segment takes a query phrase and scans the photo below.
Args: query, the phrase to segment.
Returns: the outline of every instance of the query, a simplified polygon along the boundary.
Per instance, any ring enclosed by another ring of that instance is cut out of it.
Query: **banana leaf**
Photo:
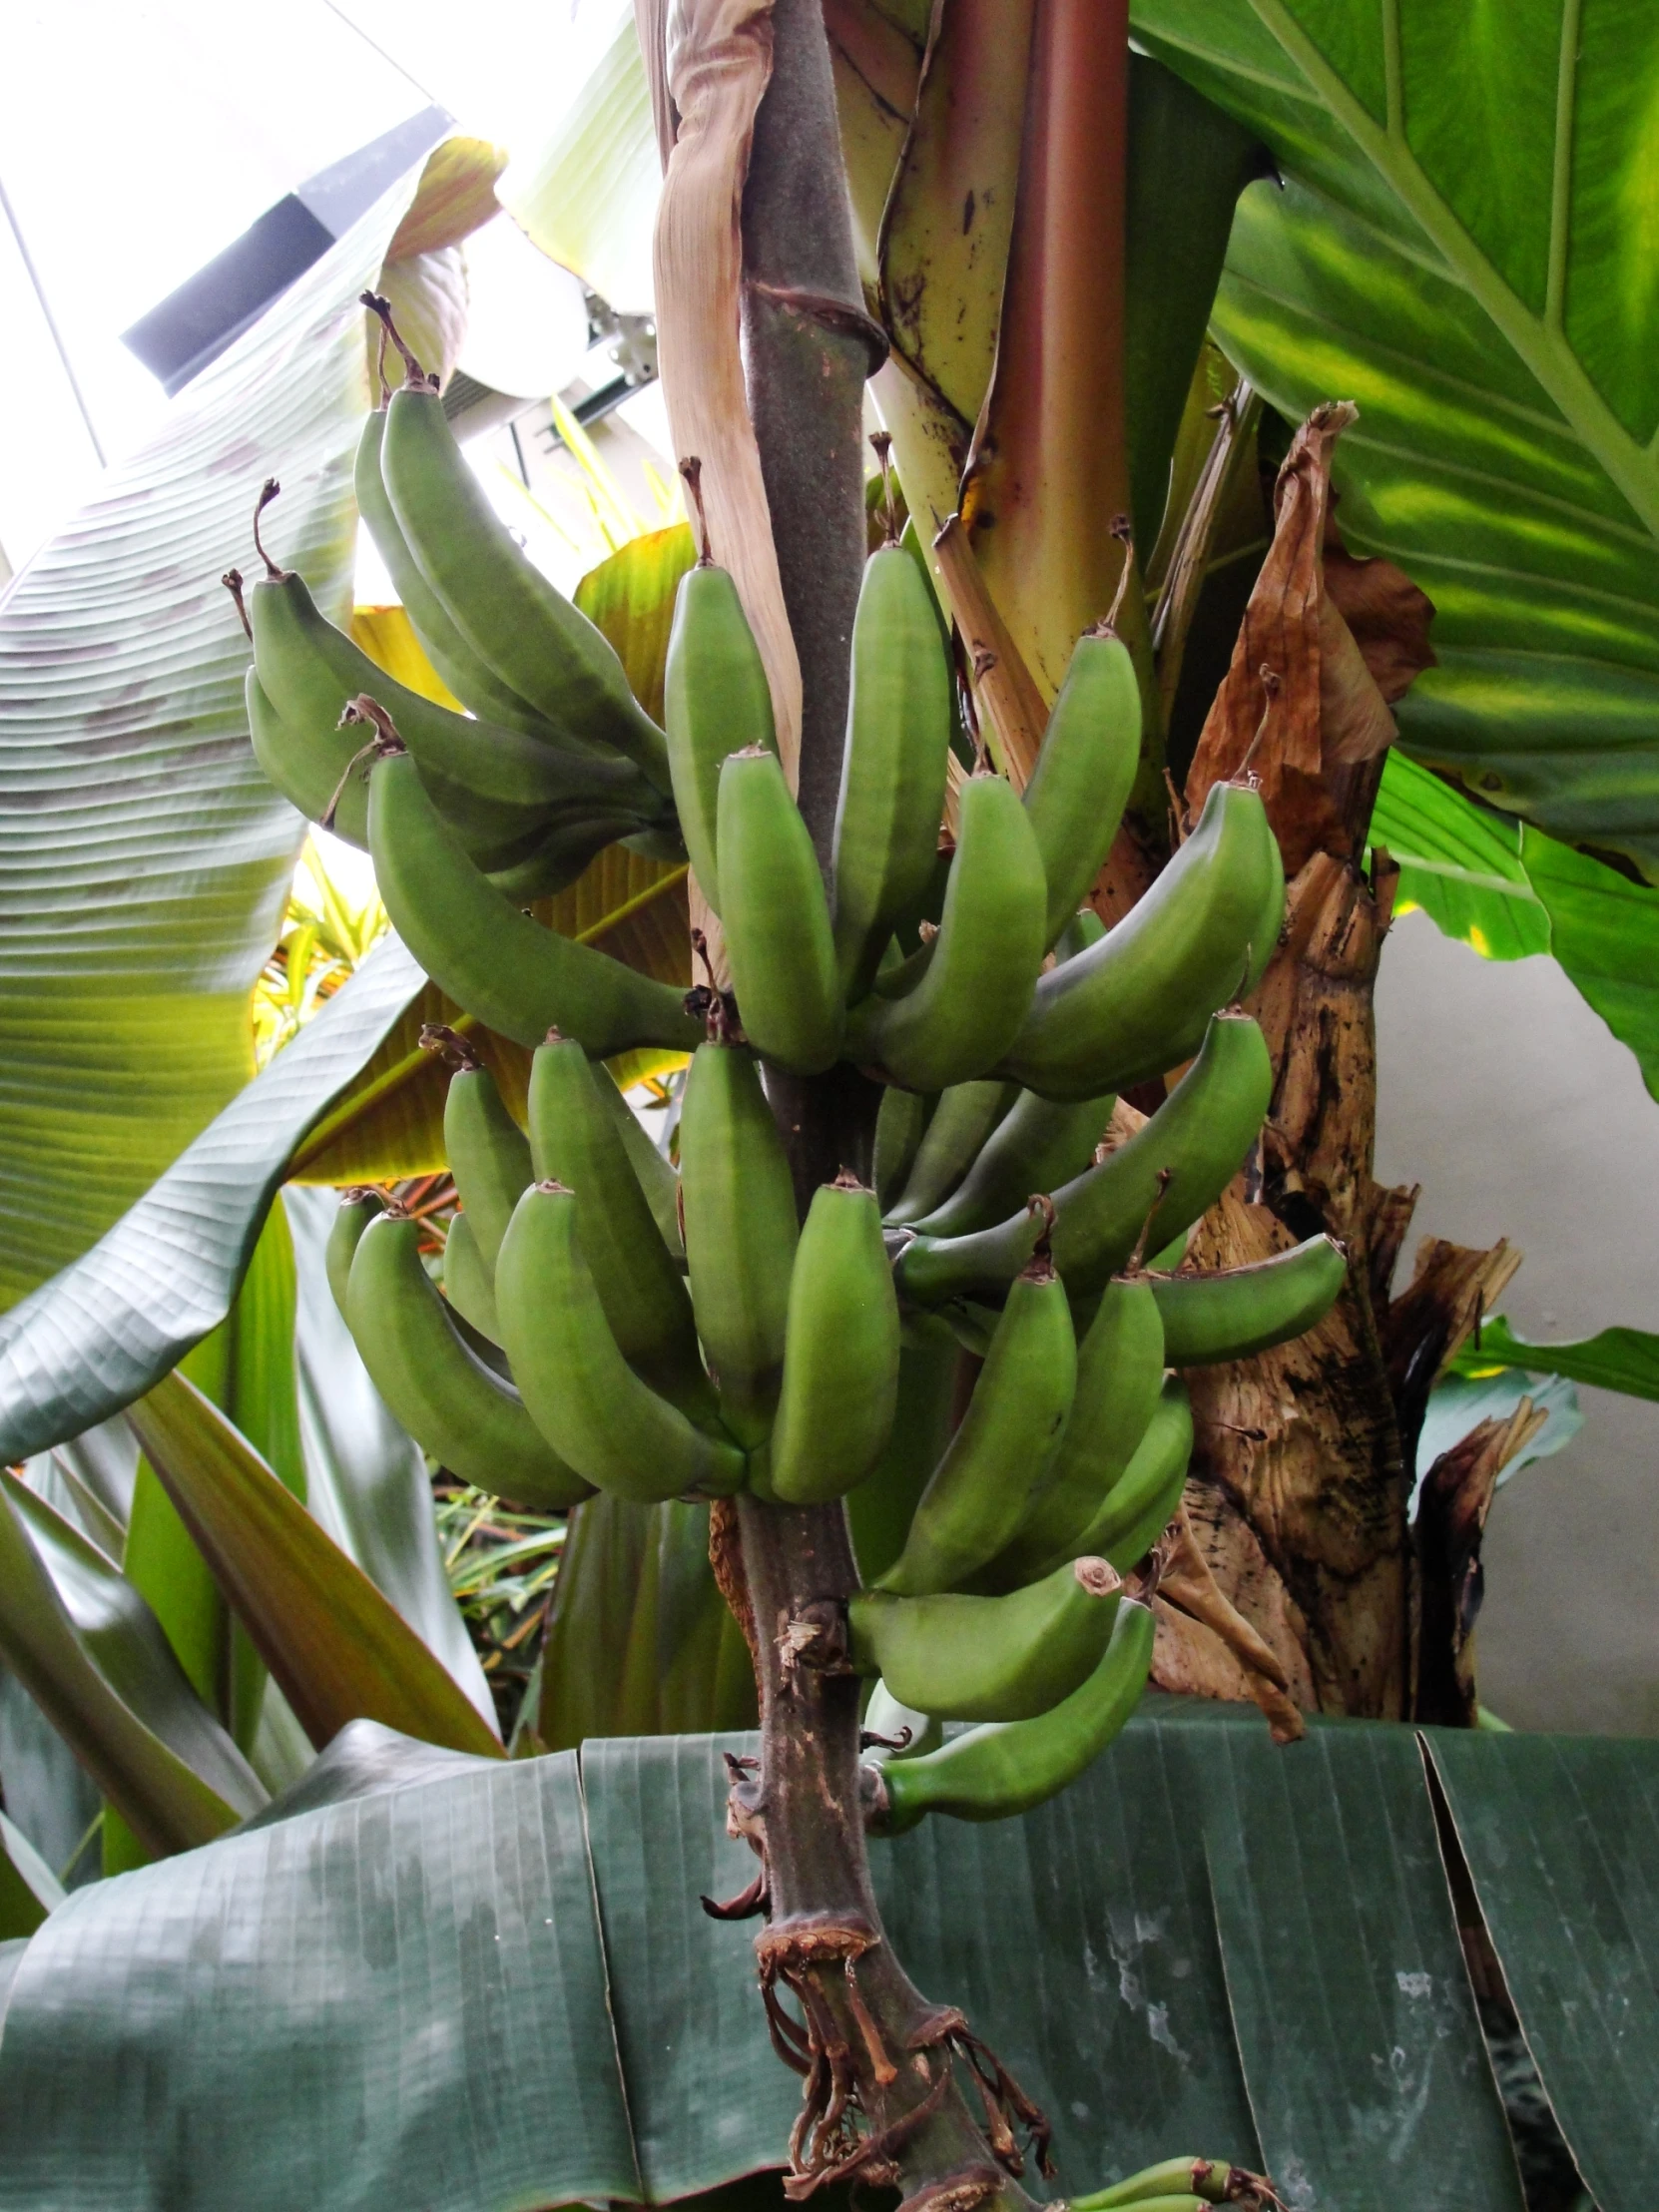
[[[1539,1344],[1517,1337],[1506,1319],[1499,1315],[1482,1323],[1477,1339],[1466,1345],[1451,1364],[1454,1372],[1477,1377],[1495,1366],[1512,1366],[1652,1400],[1659,1400],[1659,1335],[1627,1328],[1610,1328],[1589,1339],[1564,1344]]]
[[[0,1944],[32,1935],[50,1913],[62,1903],[66,1894],[47,1864],[12,1821],[0,1811]],[[0,2016],[4,2009],[4,1991],[0,1988]]]
[[[753,1749],[750,1736],[610,1739],[573,1753],[503,1764],[447,1756],[358,1724],[257,1822],[204,1850],[70,1897],[21,1952],[0,2050],[0,2207],[96,2202],[107,2212],[441,2202],[462,2212],[595,2198],[669,2203],[779,2164],[800,2089],[769,2048],[748,1928],[709,1921],[697,1902],[747,1883],[754,1858],[725,1835],[725,1752]],[[1059,2192],[1075,2196],[1160,2157],[1204,2154],[1274,2173],[1286,2203],[1349,2212],[1519,2212],[1522,2196],[1467,1976],[1417,1736],[1386,1724],[1313,1722],[1304,1744],[1276,1750],[1254,1710],[1153,1697],[1085,1779],[1038,1814],[984,1827],[938,1820],[872,1851],[878,1898],[893,1942],[930,1998],[957,2004],[1054,2122]],[[1659,2058],[1659,1923],[1643,1858],[1659,1793],[1659,1745],[1428,1733],[1526,2038],[1604,2212],[1638,2212],[1655,2148],[1649,2089]]]
[[[500,1755],[499,1738],[465,1693],[366,1575],[337,1547],[219,1410],[180,1374],[166,1378],[128,1413],[148,1459],[224,1593],[313,1744],[320,1748],[353,1718],[374,1719],[431,1743],[484,1756]]]
[[[1508,0],[1500,14],[1420,0],[1357,11],[1318,0],[1131,0],[1134,35],[1155,55],[1267,143],[1284,182],[1252,185],[1241,200],[1213,321],[1222,345],[1290,420],[1328,397],[1356,400],[1361,419],[1337,453],[1341,529],[1352,547],[1393,559],[1435,601],[1437,667],[1418,679],[1398,711],[1405,747],[1506,812],[1566,841],[1612,851],[1659,877],[1659,353],[1652,342],[1651,88],[1659,60],[1659,18],[1642,9],[1562,9],[1558,0]]]

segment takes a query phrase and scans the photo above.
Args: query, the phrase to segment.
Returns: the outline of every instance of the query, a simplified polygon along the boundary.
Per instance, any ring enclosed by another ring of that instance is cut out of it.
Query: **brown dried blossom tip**
[[[679,461],[679,472],[687,485],[694,511],[699,550],[698,567],[710,567],[714,565],[710,545],[709,525],[701,486],[702,462],[698,455],[687,455]]]
[[[1117,622],[1135,564],[1133,530],[1128,514],[1120,513],[1113,517],[1109,526],[1110,534],[1124,546],[1124,560],[1112,601],[1106,613],[1086,634],[1092,637],[1110,638],[1117,636]]]
[[[468,1038],[449,1025],[441,1023],[427,1023],[422,1025],[417,1041],[420,1048],[438,1055],[457,1072],[470,1072],[479,1069],[482,1063],[476,1050]]]
[[[256,504],[253,529],[256,549],[265,564],[268,575],[274,581],[283,581],[289,573],[272,559],[261,538],[260,523],[265,510],[280,493],[280,482],[275,478],[268,478],[263,485]]]
[[[224,573],[221,582],[232,596],[241,625],[249,642],[253,643],[253,634],[243,592],[244,580],[240,571],[234,567]]]
[[[1263,663],[1257,672],[1264,691],[1264,707],[1258,726],[1244,757],[1229,781],[1235,785],[1253,789],[1258,787],[1259,779],[1252,773],[1252,763],[1262,743],[1281,689],[1281,677],[1271,666]]]
[[[539,1180],[535,1186],[537,1191],[545,1195],[556,1196],[564,1196],[573,1195],[571,1188],[555,1178]]]
[[[374,751],[377,757],[391,757],[406,752],[406,748],[389,713],[370,695],[360,694],[347,703],[341,714],[338,727],[347,728],[366,726],[373,730],[374,736],[363,751]]]
[[[1137,1240],[1124,1271],[1127,1276],[1137,1276],[1144,1268],[1152,1227],[1174,1172],[1167,1167],[1156,1171],[1157,1195],[1143,1220]]]
[[[1030,1259],[1021,1273],[1021,1281],[1044,1282],[1051,1281],[1056,1273],[1052,1258],[1051,1243],[1056,1223],[1056,1211],[1052,1198],[1043,1193],[1034,1193],[1027,1199],[1026,1208],[1028,1213],[1041,1218],[1042,1225],[1035,1241]]]
[[[883,498],[884,545],[889,547],[898,545],[900,538],[890,454],[892,441],[889,433],[884,430],[871,434],[869,441],[875,453],[882,478]]]
[[[860,1177],[849,1167],[843,1165],[839,1170],[830,1187],[839,1191],[862,1192],[867,1188]]]
[[[366,1184],[355,1184],[339,1190],[338,1202],[341,1207],[356,1205],[377,1194],[374,1186]]]
[[[360,303],[379,318],[383,331],[402,358],[405,369],[405,388],[436,391],[441,379],[434,373],[429,374],[400,335],[393,318],[389,299],[368,289],[359,295]]]

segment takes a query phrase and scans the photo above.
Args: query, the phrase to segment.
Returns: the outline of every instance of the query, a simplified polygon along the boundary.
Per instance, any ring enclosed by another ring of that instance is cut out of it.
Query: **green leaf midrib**
[[[1590,380],[1558,324],[1532,313],[1504,280],[1422,171],[1407,143],[1399,92],[1399,30],[1395,0],[1381,0],[1389,115],[1387,127],[1380,126],[1294,18],[1287,0],[1248,0],[1253,13],[1336,122],[1393,191],[1446,261],[1447,273],[1459,279],[1551,399],[1586,450],[1595,457],[1650,532],[1659,538],[1659,457],[1626,432]],[[1566,244],[1559,178],[1565,154],[1558,131],[1549,258],[1551,303],[1558,315],[1564,284]],[[1561,71],[1568,71],[1577,42],[1563,37]],[[1570,89],[1558,81],[1557,113],[1570,102]]]

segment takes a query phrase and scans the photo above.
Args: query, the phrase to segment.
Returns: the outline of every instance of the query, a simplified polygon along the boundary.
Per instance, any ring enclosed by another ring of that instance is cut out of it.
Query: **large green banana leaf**
[[[1435,601],[1438,666],[1417,680],[1398,713],[1405,745],[1511,813],[1565,840],[1612,850],[1659,877],[1659,356],[1654,233],[1654,88],[1659,79],[1659,13],[1626,0],[1580,8],[1576,0],[1131,0],[1136,38],[1270,145],[1285,182],[1252,185],[1241,202],[1214,321],[1221,342],[1271,400],[1294,420],[1327,397],[1357,400],[1361,416],[1336,456],[1343,532],[1354,547],[1393,558]]]
[[[21,1952],[0,2047],[0,2207],[97,2202],[107,2212],[441,2202],[454,2212],[567,2203],[581,2196],[668,2202],[780,2162],[799,2087],[771,2054],[747,1928],[708,1920],[697,1901],[746,1884],[754,1859],[725,1835],[723,1751],[753,1748],[745,1735],[592,1742],[577,1756],[477,1764],[357,1724],[246,1829],[199,1852],[71,1896]],[[872,1853],[879,1899],[893,1941],[930,1997],[957,2004],[1054,2122],[1060,2191],[1079,2195],[1159,2157],[1198,2153],[1273,2172],[1288,2204],[1353,2212],[1519,2212],[1522,2194],[1476,2014],[1416,1734],[1382,1724],[1313,1722],[1305,1744],[1277,1751],[1253,1710],[1154,1698],[1074,1789],[1028,1818],[981,1828],[938,1819]],[[1646,2090],[1659,2066],[1659,1911],[1641,1862],[1659,1795],[1659,1746],[1428,1734],[1522,2027],[1603,2212],[1645,2212],[1659,2126]]]

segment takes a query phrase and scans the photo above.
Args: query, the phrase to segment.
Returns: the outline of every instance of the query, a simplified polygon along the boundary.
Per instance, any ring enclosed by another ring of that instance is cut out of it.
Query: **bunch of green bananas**
[[[364,432],[358,497],[442,676],[492,722],[449,716],[384,684],[279,572],[254,591],[256,742],[285,790],[367,841],[390,917],[436,984],[487,1027],[534,1048],[525,1134],[482,1065],[453,1035],[445,1135],[460,1204],[437,1287],[420,1257],[420,1226],[364,1191],[345,1195],[330,1257],[335,1292],[381,1393],[423,1445],[461,1477],[534,1506],[565,1508],[598,1488],[643,1501],[752,1494],[788,1507],[847,1500],[864,1584],[824,1649],[803,1625],[803,1659],[870,1676],[871,1817],[892,1832],[935,1810],[980,1820],[1024,1809],[1063,1787],[1124,1723],[1148,1675],[1154,1630],[1147,1583],[1127,1583],[1177,1508],[1192,1438],[1182,1367],[1239,1357],[1309,1328],[1343,1286],[1344,1255],[1323,1237],[1265,1266],[1212,1277],[1149,1270],[1221,1194],[1259,1133],[1272,1082],[1261,1030],[1234,1002],[1260,978],[1282,926],[1284,874],[1259,793],[1248,780],[1219,786],[1153,890],[1110,931],[1080,905],[1112,841],[1140,754],[1139,687],[1109,623],[1080,640],[1024,795],[980,763],[960,784],[954,840],[940,850],[954,706],[949,655],[923,568],[896,542],[870,556],[854,625],[849,718],[829,884],[780,765],[767,680],[732,577],[704,554],[681,583],[666,668],[666,732],[642,715],[608,646],[528,565],[485,507],[424,381],[408,383]],[[678,834],[724,931],[733,989],[682,994],[536,924],[518,897],[564,877],[609,836]],[[803,1222],[762,1066],[815,1076],[844,1058],[884,1083],[869,1186],[849,1172],[815,1192]],[[601,1060],[639,1044],[690,1049],[676,1171],[647,1140]],[[1162,1105],[1126,1142],[1107,1147],[1117,1091],[1192,1062]],[[339,711],[357,696],[376,737],[362,754]],[[980,1361],[962,1409],[963,1345]]]

